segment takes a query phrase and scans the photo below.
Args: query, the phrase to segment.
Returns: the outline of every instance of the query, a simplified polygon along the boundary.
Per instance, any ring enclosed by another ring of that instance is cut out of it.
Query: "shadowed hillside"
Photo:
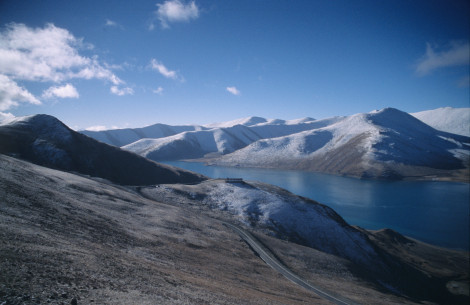
[[[0,153],[12,155],[42,165],[63,170],[104,178],[119,184],[136,185],[142,185],[162,183],[184,183],[200,181],[204,179],[201,175],[169,166],[158,164],[135,154],[100,142],[72,130],[55,118],[47,115],[34,115],[34,116],[19,118],[8,124],[0,126]]]

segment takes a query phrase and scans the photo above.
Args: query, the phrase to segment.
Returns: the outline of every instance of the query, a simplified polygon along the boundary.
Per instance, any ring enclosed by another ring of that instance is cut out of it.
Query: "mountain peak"
[[[63,123],[58,119],[53,116],[45,114],[37,114],[33,115],[15,118],[15,119],[4,125],[8,126],[9,125],[16,128],[21,129],[26,129],[39,138],[45,138],[49,140],[64,140],[66,141],[70,139],[72,130]]]
[[[267,122],[268,121],[264,118],[255,116],[249,116],[251,117],[242,118],[224,122],[205,125],[205,127],[218,128],[223,128],[232,127],[236,125],[252,126],[263,123]]]

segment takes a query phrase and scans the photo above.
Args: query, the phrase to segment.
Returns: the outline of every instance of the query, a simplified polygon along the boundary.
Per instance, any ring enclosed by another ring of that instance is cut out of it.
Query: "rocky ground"
[[[145,198],[134,189],[118,186],[103,180],[94,179],[49,169],[0,155],[0,304],[329,304],[317,296],[290,282],[264,264],[238,236],[219,221],[227,216],[188,205],[171,202],[160,202]],[[267,244],[285,263],[310,281],[318,283],[361,304],[412,304],[421,302],[380,288],[376,283],[368,281],[344,259],[257,233],[258,238]],[[446,277],[455,277],[455,269],[462,267],[459,263],[450,266]],[[462,283],[454,293],[468,293]],[[456,262],[467,254],[456,253]],[[464,271],[460,283],[468,282]],[[439,250],[439,256],[447,254],[446,250]]]

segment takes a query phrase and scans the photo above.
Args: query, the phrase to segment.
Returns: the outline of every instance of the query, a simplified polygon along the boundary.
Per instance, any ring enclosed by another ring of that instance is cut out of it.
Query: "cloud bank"
[[[76,37],[67,30],[48,23],[42,28],[31,28],[23,24],[11,23],[0,32],[0,111],[9,109],[23,103],[41,104],[40,100],[17,82],[25,81],[51,83],[58,84],[58,86],[52,86],[43,93],[43,97],[76,98],[80,95],[70,83],[63,85],[64,82],[74,79],[100,79],[111,83],[115,86],[125,84],[114,73],[99,62],[98,57],[88,57],[80,55],[79,50],[91,47],[83,43],[82,39]]]
[[[447,50],[437,51],[428,42],[426,45],[426,51],[423,57],[419,60],[415,70],[418,75],[423,76],[429,74],[435,70],[448,67],[469,65],[470,57],[470,45],[467,41],[466,43],[460,42],[453,42]]]
[[[161,24],[162,28],[170,28],[169,23],[180,22],[188,22],[192,19],[197,19],[199,16],[199,10],[194,0],[186,4],[178,0],[169,0],[161,4],[157,4],[158,9],[155,13]],[[153,29],[153,24],[151,24],[151,29]]]

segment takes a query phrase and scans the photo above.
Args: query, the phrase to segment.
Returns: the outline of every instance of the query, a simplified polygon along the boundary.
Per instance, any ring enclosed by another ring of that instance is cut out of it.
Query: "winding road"
[[[227,222],[222,223],[237,233],[244,241],[248,243],[253,250],[257,253],[264,262],[272,268],[281,273],[285,277],[291,281],[315,293],[319,296],[336,304],[343,305],[357,305],[357,303],[334,296],[330,293],[323,290],[309,283],[295,274],[279,261],[275,257],[265,246],[250,233],[242,228]]]

